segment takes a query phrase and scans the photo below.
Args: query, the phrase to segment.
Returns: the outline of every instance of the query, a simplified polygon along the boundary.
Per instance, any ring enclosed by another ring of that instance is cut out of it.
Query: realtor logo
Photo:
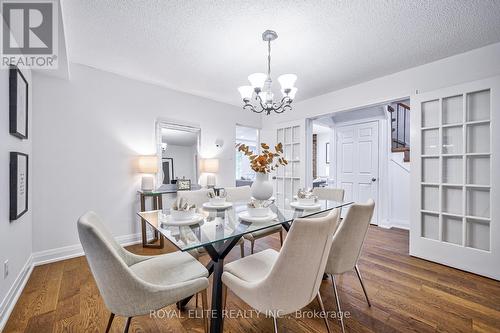
[[[53,69],[57,68],[57,3],[52,0],[36,1],[3,0],[1,4],[2,18],[3,22],[2,26],[1,57],[1,67],[6,68],[12,65],[22,68]]]

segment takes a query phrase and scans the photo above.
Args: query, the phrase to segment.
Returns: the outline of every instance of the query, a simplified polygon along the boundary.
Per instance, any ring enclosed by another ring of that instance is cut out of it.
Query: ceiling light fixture
[[[275,31],[267,30],[262,35],[262,39],[268,43],[268,61],[267,74],[263,73],[255,73],[248,76],[251,86],[242,86],[238,88],[244,103],[243,109],[249,109],[254,112],[259,113],[265,112],[268,116],[273,111],[276,113],[281,113],[288,109],[291,110],[291,104],[294,100],[297,89],[294,85],[297,79],[296,74],[285,74],[278,77],[278,80],[281,86],[281,92],[283,96],[280,102],[274,102],[274,95],[271,89],[272,84],[271,73],[271,42],[279,37]]]

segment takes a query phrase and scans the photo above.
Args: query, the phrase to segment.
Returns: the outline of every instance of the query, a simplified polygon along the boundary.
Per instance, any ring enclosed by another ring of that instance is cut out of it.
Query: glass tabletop
[[[169,215],[169,210],[159,210],[142,212],[136,213],[144,220],[182,251],[187,251],[210,244],[222,243],[227,240],[247,234],[263,230],[277,226],[284,223],[290,223],[296,218],[313,216],[333,209],[348,206],[354,202],[342,202],[326,200],[319,200],[316,206],[312,207],[283,208],[279,208],[274,204],[270,206],[274,218],[261,221],[250,222],[245,220],[244,216],[247,215],[247,207],[246,202],[234,202],[229,208],[198,208],[199,220],[189,225],[183,225],[185,222],[172,221]],[[244,219],[240,218],[242,215]]]

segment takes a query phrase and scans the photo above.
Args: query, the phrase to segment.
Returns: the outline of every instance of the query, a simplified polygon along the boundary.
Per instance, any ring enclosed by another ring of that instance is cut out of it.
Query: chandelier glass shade
[[[267,29],[262,35],[263,40],[268,43],[268,64],[267,73],[254,73],[248,76],[250,85],[238,87],[238,90],[244,103],[243,108],[258,113],[266,113],[268,116],[272,112],[281,113],[288,109],[290,110],[297,91],[295,84],[297,77],[295,74],[285,74],[278,77],[278,81],[281,86],[282,99],[278,101],[274,101],[274,94],[272,91],[271,66],[270,67],[271,57],[271,41],[275,40],[278,36],[276,32]]]

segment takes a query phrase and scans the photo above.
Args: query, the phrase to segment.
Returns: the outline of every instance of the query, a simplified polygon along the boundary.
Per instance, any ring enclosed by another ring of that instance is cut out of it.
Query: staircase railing
[[[410,141],[410,107],[403,103],[396,103],[396,109],[392,106],[388,105],[388,110],[391,115],[391,127],[392,135],[391,133],[392,151],[395,152],[404,152],[405,154],[404,159],[407,163],[409,161]]]

